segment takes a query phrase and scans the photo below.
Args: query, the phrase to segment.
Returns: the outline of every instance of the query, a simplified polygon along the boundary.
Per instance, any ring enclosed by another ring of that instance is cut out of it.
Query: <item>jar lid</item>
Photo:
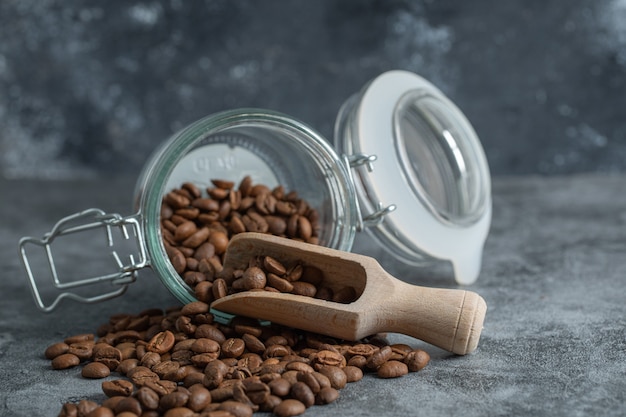
[[[491,220],[491,188],[488,164],[478,137],[463,113],[438,89],[422,77],[406,71],[391,71],[381,75],[369,83],[360,94],[347,101],[339,114],[336,127],[336,142],[347,155],[360,155],[360,160],[367,160],[369,167],[355,167],[354,179],[362,215],[366,217],[378,213],[384,213],[380,221],[368,228],[374,238],[394,255],[409,264],[420,265],[434,259],[451,261],[457,283],[469,284],[475,281],[480,271],[483,247]]]

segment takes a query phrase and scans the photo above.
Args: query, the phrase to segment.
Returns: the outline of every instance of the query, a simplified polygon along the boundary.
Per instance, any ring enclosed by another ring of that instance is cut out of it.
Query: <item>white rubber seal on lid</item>
[[[361,206],[370,209],[394,204],[396,209],[388,213],[379,225],[368,229],[391,252],[409,263],[421,264],[429,257],[452,262],[457,283],[470,284],[476,280],[480,271],[483,247],[491,221],[491,184],[487,162],[480,142],[472,127],[460,110],[435,87],[423,78],[407,71],[390,71],[376,78],[365,88],[355,110],[352,128],[358,130],[350,135],[351,151],[376,156],[372,172],[359,168],[356,180]]]

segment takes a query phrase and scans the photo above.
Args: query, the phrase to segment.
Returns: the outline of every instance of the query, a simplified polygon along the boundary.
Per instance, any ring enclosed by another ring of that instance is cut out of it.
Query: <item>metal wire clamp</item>
[[[66,217],[57,222],[51,231],[39,239],[31,237],[25,237],[20,240],[19,245],[20,256],[29,279],[32,294],[39,309],[45,312],[50,312],[56,308],[62,299],[68,298],[79,302],[91,304],[116,297],[123,294],[127,289],[128,285],[136,280],[138,270],[148,266],[148,261],[139,222],[135,217],[123,217],[118,214],[108,214],[101,210],[92,208]],[[104,227],[107,244],[115,261],[117,269],[114,273],[65,282],[60,278],[52,255],[51,246],[54,240],[60,236],[92,230]],[[43,247],[54,287],[65,292],[60,293],[50,305],[44,303],[27,254],[26,248],[28,244]],[[114,247],[115,243],[111,232],[114,227],[118,227],[124,240],[128,240],[132,237],[128,230],[130,226],[138,250],[137,261],[133,255],[129,253],[129,262],[124,264]],[[75,288],[98,284],[108,282],[117,287],[111,291],[92,296],[82,296],[70,291]]]

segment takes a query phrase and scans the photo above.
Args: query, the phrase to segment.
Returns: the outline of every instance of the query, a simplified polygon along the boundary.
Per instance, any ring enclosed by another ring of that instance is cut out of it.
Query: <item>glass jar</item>
[[[161,235],[160,220],[161,204],[165,194],[187,181],[202,187],[209,186],[211,179],[224,179],[237,182],[248,175],[257,183],[294,190],[319,212],[319,244],[349,252],[357,232],[367,229],[378,243],[406,264],[419,265],[436,260],[451,262],[458,283],[471,284],[479,274],[483,246],[491,218],[490,179],[486,159],[474,130],[458,108],[430,83],[415,74],[403,71],[392,71],[380,75],[342,105],[337,120],[335,134],[336,150],[315,130],[288,115],[261,109],[238,109],[210,115],[186,127],[160,146],[144,166],[136,185],[134,201],[135,214],[127,217],[92,209],[63,218],[43,239],[25,237],[20,242],[20,251],[37,305],[44,311],[51,311],[64,297],[84,302],[94,302],[120,295],[135,278],[138,270],[150,266],[166,287],[183,303],[195,300],[192,290],[175,271],[166,254]],[[57,274],[49,247],[57,236],[104,226],[109,237],[113,228],[121,228],[125,239],[135,238],[138,253],[125,264],[112,248],[119,269],[112,274],[83,279],[73,283],[64,283]],[[115,290],[87,297],[64,291],[49,306],[43,302],[26,251],[28,243],[43,246],[46,250],[55,286],[61,290],[108,281],[118,285]]]

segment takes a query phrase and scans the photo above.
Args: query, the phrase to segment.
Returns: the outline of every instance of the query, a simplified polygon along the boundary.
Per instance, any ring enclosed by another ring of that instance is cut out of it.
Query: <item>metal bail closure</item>
[[[52,312],[65,297],[83,303],[94,303],[113,298],[123,294],[127,289],[128,285],[136,280],[138,270],[148,266],[148,262],[138,217],[123,217],[118,214],[108,214],[101,210],[92,208],[66,217],[57,222],[51,231],[39,239],[31,237],[23,237],[18,244],[22,261],[28,276],[33,296],[39,309],[45,312]],[[109,274],[74,280],[68,280],[60,277],[53,256],[51,247],[54,240],[63,236],[78,233],[83,233],[99,228],[104,229],[107,245],[110,249],[115,263],[115,271]],[[45,305],[26,250],[28,244],[39,246],[44,249],[47,266],[54,287],[62,291],[51,304]],[[80,295],[70,290],[80,287],[93,286],[107,282],[114,286],[114,290],[87,296]],[[133,236],[138,252],[136,256],[132,253],[128,254],[129,262],[124,264],[115,245],[120,246],[122,241],[129,241]],[[122,237],[117,243],[113,236],[114,227],[118,229]]]
[[[386,206],[379,200],[376,204],[376,210],[365,216],[362,211],[358,200],[356,206],[357,210],[357,223],[356,227],[357,231],[362,231],[367,228],[378,226],[383,221],[385,216],[397,209],[397,205],[393,204]],[[377,159],[377,155],[369,155],[361,153],[357,153],[349,156],[343,155],[344,163],[351,168],[357,168],[363,166],[365,166],[368,172],[372,172],[374,168],[373,164]],[[348,173],[349,173],[351,182],[354,183],[354,179],[352,176],[352,172],[349,168]]]

